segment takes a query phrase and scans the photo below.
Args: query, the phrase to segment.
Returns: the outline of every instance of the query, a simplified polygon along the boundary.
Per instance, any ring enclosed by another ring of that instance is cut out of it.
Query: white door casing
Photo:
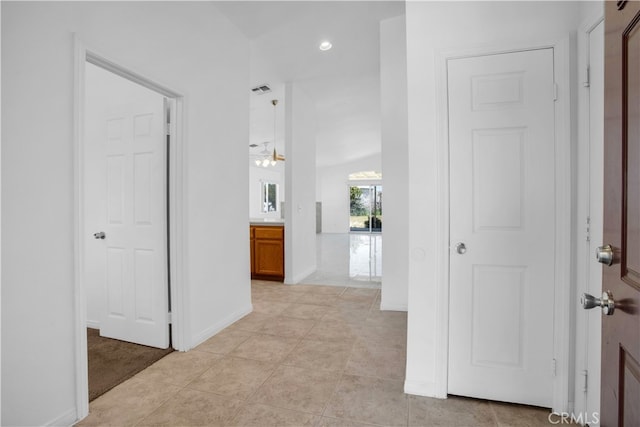
[[[603,243],[603,196],[604,174],[604,21],[589,33],[590,66],[589,91],[589,234],[586,254],[588,269],[586,292],[596,296],[601,293],[602,285],[602,266],[595,258],[595,249]],[[599,426],[600,398],[601,344],[601,322],[602,312],[598,310],[585,310],[587,338],[586,359],[587,376],[586,381],[586,409],[582,419],[592,427]]]
[[[112,105],[99,116],[94,118],[87,116],[85,162],[87,173],[85,189],[85,215],[86,281],[97,281],[103,290],[101,305],[100,332],[102,336],[162,348],[169,347],[167,241],[167,163],[165,139],[166,114],[164,96],[142,87],[146,94],[136,101],[116,106]],[[92,233],[105,232],[106,239],[95,239]]]
[[[554,54],[552,48],[448,60],[448,75],[450,174],[450,276],[448,393],[550,407],[553,399],[553,371],[555,264],[555,165]],[[455,246],[464,242],[467,251],[461,255]]]

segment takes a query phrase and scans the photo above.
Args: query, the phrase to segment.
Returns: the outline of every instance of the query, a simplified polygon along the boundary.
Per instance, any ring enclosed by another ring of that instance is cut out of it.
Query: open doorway
[[[159,93],[87,61],[85,68],[83,138],[83,178],[81,183],[83,204],[83,281],[85,286],[89,396],[91,400],[132,376],[172,351],[169,321],[170,305],[168,207],[169,149],[168,122],[170,115],[170,100]]]

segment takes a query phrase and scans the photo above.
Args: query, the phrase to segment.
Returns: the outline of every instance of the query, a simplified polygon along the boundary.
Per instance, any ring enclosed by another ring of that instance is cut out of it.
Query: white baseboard
[[[192,342],[193,344],[191,348],[194,348],[215,335],[225,328],[229,326],[240,319],[253,311],[253,307],[251,303],[243,309],[237,311],[228,316],[221,321],[199,333],[192,338]]]
[[[447,397],[446,393],[443,395],[437,391],[436,385],[434,383],[414,382],[406,380],[404,384],[404,392],[408,394],[435,398],[446,399]]]
[[[71,408],[53,420],[44,424],[44,425],[49,426],[72,426],[78,422],[79,420],[77,416],[76,408]]]
[[[87,328],[96,329],[100,329],[100,325],[99,321],[91,320],[87,320],[86,325]]]

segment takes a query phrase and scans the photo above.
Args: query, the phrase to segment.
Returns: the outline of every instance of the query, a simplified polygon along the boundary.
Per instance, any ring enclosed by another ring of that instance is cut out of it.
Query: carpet
[[[87,328],[88,359],[89,401],[93,400],[136,374],[174,350],[172,349],[160,349],[117,340],[108,338],[100,337],[98,329]]]

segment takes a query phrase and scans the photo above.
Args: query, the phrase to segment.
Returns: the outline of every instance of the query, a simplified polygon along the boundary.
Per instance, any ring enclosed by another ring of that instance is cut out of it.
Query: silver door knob
[[[615,308],[615,302],[610,291],[606,291],[602,293],[602,298],[597,298],[591,295],[586,293],[582,294],[581,299],[581,304],[584,309],[591,309],[596,307],[600,307],[604,315],[613,315]]]
[[[460,242],[455,245],[455,249],[458,254],[462,254],[466,253],[467,249],[465,244],[462,242]]]
[[[612,266],[614,259],[614,253],[613,249],[611,245],[604,245],[596,248],[596,257],[597,261],[608,266]]]
[[[101,232],[94,233],[94,235],[93,235],[95,239],[105,239],[106,237],[106,236],[105,232],[101,231]]]

